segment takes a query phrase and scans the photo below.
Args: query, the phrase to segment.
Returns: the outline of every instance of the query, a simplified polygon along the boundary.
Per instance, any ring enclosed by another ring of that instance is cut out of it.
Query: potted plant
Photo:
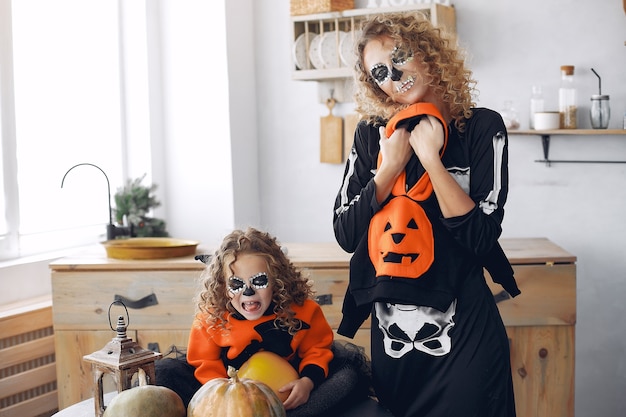
[[[141,185],[146,175],[144,174],[142,177],[130,180],[122,187],[117,190],[114,196],[115,204],[115,219],[118,224],[131,227],[131,237],[167,237],[169,235],[166,229],[166,222],[161,219],[150,217],[148,214],[152,209],[157,207],[161,204],[153,194],[158,185],[153,184],[149,186]]]

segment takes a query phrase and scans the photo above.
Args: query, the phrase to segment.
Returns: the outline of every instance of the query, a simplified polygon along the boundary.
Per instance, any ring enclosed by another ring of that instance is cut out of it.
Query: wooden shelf
[[[292,80],[311,81],[332,80],[344,78],[348,78],[352,76],[352,69],[347,67],[339,67],[341,68],[327,69],[320,69],[294,70],[292,74]]]
[[[544,159],[534,161],[544,163],[549,167],[553,163],[582,163],[605,164],[621,164],[626,163],[624,160],[554,160],[549,158],[550,139],[552,135],[575,136],[605,136],[626,135],[626,129],[565,129],[543,130],[508,130],[509,135],[534,136],[541,136]]]
[[[596,135],[626,135],[626,129],[564,129],[542,130],[514,130],[512,129],[508,131],[509,135],[532,135],[536,136],[555,135],[585,135],[589,136]]]

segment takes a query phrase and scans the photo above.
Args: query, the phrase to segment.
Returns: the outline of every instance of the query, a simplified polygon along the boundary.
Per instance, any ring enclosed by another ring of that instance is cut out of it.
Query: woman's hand
[[[402,172],[409,160],[413,152],[409,141],[410,137],[410,133],[403,128],[396,129],[388,139],[386,136],[386,132],[385,127],[379,127],[380,139],[379,141],[382,158],[382,163],[380,169],[388,169],[392,172],[396,172],[396,177]]]
[[[440,121],[435,117],[429,115],[421,120],[415,127],[411,133],[409,141],[415,153],[426,170],[434,163],[440,161],[440,152],[444,144],[444,129]]]
[[[380,166],[377,170],[374,180],[376,184],[376,197],[378,202],[382,203],[390,194],[394,184],[399,176],[403,171],[410,158],[413,153],[409,140],[411,135],[404,128],[396,129],[392,135],[388,138],[386,136],[385,127],[379,127],[380,141],[380,152],[382,156],[382,161]]]
[[[286,410],[293,409],[307,402],[309,398],[310,394],[314,387],[313,381],[307,377],[303,377],[290,382],[279,389],[279,393],[290,392],[288,397],[283,404]]]
[[[429,116],[421,120],[411,133],[410,142],[420,161],[428,173],[444,218],[454,217],[464,215],[470,211],[476,205],[446,169],[440,159],[440,152],[444,144],[444,129],[440,121],[433,116]]]

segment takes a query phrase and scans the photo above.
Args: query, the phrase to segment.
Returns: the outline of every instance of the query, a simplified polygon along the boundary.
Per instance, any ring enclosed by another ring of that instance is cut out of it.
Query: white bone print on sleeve
[[[490,214],[498,208],[498,199],[501,188],[501,180],[503,157],[506,135],[504,132],[500,131],[495,135],[493,136],[492,141],[494,154],[493,175],[493,181],[494,181],[492,189],[485,199],[479,203],[479,206],[485,214]]]

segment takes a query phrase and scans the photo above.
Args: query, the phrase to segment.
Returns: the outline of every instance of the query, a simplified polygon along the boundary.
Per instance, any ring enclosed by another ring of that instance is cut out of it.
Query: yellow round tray
[[[200,243],[196,241],[162,237],[152,237],[148,238],[133,238],[110,240],[102,243],[105,248],[108,257],[116,259],[160,259],[187,256],[195,254],[197,246]]]

